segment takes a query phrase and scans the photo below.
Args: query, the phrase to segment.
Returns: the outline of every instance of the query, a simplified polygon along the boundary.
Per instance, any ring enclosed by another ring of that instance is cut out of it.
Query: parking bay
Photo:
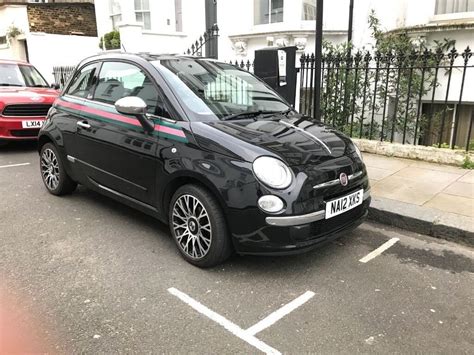
[[[236,256],[220,267],[209,270],[201,270],[190,265],[180,258],[165,226],[151,218],[83,188],[72,195],[59,198],[49,195],[44,188],[39,175],[38,156],[32,144],[0,150],[0,224],[1,248],[0,269],[2,293],[15,300],[42,324],[36,330],[36,337],[45,338],[48,346],[60,352],[136,352],[259,353],[259,349],[240,338],[168,291],[176,289],[243,329],[247,329],[307,292],[315,293],[312,297],[277,321],[257,333],[255,337],[281,353],[322,352],[468,352],[473,346],[474,267],[472,249],[368,223],[326,247],[298,256],[273,258]],[[365,263],[360,260],[393,238],[399,238],[390,247]]]

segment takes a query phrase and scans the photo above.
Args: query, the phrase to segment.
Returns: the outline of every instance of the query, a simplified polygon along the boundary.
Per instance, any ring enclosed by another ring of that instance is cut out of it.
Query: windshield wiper
[[[227,121],[242,118],[254,118],[266,112],[259,110],[257,111],[249,111],[233,114],[226,116],[221,119],[223,121]]]
[[[264,111],[260,110],[254,111],[250,111],[238,113],[223,117],[223,118],[220,120],[225,121],[243,118],[254,118],[260,116],[262,116],[262,118],[268,118],[277,115],[282,115],[289,116],[287,115],[295,110],[291,107],[283,111]]]
[[[22,87],[22,85],[20,84],[2,83],[0,83],[0,86],[9,86]]]
[[[268,114],[264,116],[262,117],[264,118],[268,118],[277,115],[282,115],[287,116],[292,112],[294,112],[294,109],[291,107],[285,110],[281,111],[268,112]]]

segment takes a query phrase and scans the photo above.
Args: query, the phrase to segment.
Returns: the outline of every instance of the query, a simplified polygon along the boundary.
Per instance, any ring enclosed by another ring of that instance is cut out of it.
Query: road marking
[[[30,165],[30,163],[19,163],[21,164],[16,164],[6,165],[0,166],[0,168],[7,168],[14,167],[23,166]]]
[[[169,288],[168,292],[177,297],[182,301],[187,304],[200,313],[204,315],[217,323],[236,336],[263,352],[267,354],[281,354],[279,351],[271,347],[248,332],[244,330],[237,325],[215,312],[211,310],[199,302],[195,300],[186,294],[180,291],[175,288]]]
[[[361,259],[359,261],[363,263],[366,263],[381,254],[392,246],[399,241],[399,238],[392,238],[378,248],[373,251]]]
[[[282,318],[290,313],[305,303],[315,295],[315,292],[308,291],[303,294],[294,300],[288,303],[262,320],[256,324],[247,329],[246,332],[254,335],[258,333],[272,325]]]

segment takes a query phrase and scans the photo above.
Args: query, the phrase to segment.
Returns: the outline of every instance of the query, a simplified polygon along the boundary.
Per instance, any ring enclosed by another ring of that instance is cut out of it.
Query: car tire
[[[9,141],[8,143],[8,140],[0,140],[0,147],[4,147],[4,146],[8,145]]]
[[[71,179],[65,171],[62,159],[56,147],[51,143],[47,143],[42,146],[40,154],[40,170],[42,179],[45,186],[50,193],[54,195],[63,195],[72,193],[77,188],[77,183]]]
[[[222,209],[216,199],[208,190],[196,185],[184,185],[177,190],[171,199],[169,210],[169,223],[172,236],[181,254],[189,263],[202,268],[207,268],[215,266],[225,261],[232,254],[232,248],[231,241]]]

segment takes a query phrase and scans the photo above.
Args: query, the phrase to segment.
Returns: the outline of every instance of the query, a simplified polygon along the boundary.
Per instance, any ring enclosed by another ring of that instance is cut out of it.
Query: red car
[[[20,61],[0,60],[0,145],[3,145],[11,141],[37,139],[38,133],[45,119],[49,109],[58,95],[58,91],[50,87],[41,74],[37,71],[35,67],[28,63]]]

